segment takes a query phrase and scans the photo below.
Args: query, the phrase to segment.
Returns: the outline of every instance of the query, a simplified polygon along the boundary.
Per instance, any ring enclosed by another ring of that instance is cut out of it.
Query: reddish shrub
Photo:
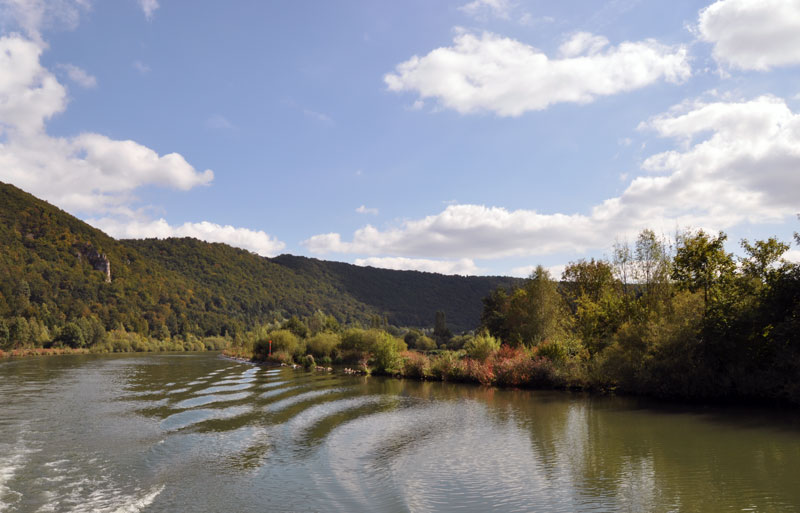
[[[465,364],[465,373],[464,377],[466,380],[473,381],[486,385],[491,385],[494,380],[494,368],[492,360],[488,359],[483,362],[469,358],[464,360]]]
[[[425,379],[431,376],[431,363],[428,357],[421,353],[414,351],[406,351],[399,353],[402,360],[401,371],[403,375],[410,378]]]

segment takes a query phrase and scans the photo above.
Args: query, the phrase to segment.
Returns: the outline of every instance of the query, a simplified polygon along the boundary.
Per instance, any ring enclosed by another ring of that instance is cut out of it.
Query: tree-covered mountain
[[[450,328],[459,332],[479,325],[483,298],[497,287],[519,284],[518,279],[501,277],[459,277],[412,271],[393,271],[287,255],[269,259],[224,244],[208,243],[189,238],[158,240],[117,240],[47,203],[11,185],[0,183],[0,320],[0,339],[4,328],[11,336],[22,318],[28,324],[29,336],[35,343],[45,330],[52,335],[71,322],[86,318],[106,329],[120,328],[155,337],[180,334],[209,335],[234,334],[255,325],[291,315],[308,316],[319,310],[335,316],[340,322],[368,324],[378,318],[393,325],[425,327],[432,326],[437,311],[444,311]]]

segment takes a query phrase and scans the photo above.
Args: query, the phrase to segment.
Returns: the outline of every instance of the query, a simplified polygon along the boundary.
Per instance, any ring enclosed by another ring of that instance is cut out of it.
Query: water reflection
[[[266,504],[271,511],[655,511],[797,511],[800,498],[795,476],[800,475],[800,430],[797,418],[759,412],[670,406],[629,399],[554,392],[500,390],[455,384],[358,377],[280,368],[260,368],[204,354],[32,359],[0,363],[0,511],[263,511]]]

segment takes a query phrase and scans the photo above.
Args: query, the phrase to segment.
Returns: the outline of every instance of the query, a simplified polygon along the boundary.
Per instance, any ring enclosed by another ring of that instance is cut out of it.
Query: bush
[[[366,330],[357,328],[352,328],[345,331],[341,338],[341,348],[346,351],[353,351],[364,354],[374,352],[381,338],[386,335],[383,331],[375,329]]]
[[[466,343],[464,347],[467,354],[471,359],[481,361],[481,362],[485,360],[500,348],[500,341],[486,332],[482,332],[474,338]]]
[[[463,378],[469,381],[474,381],[484,385],[491,385],[494,381],[494,371],[492,362],[489,358],[483,361],[472,359],[467,359],[465,362],[465,366]]]
[[[291,356],[303,356],[304,348],[300,340],[295,334],[288,330],[277,330],[268,334],[266,338],[262,338],[256,341],[253,348],[254,353],[257,358],[265,358],[269,353],[269,341],[272,340],[272,350],[273,354],[280,352],[285,353]]]
[[[416,349],[422,351],[428,351],[437,349],[437,345],[435,340],[429,337],[423,335],[416,340]]]
[[[226,349],[230,344],[230,340],[223,337],[215,336],[217,337],[205,337],[202,342],[203,342],[204,348],[208,350],[219,351]]]
[[[329,361],[333,353],[338,349],[341,342],[339,336],[333,333],[324,332],[315,335],[307,341],[307,351],[311,354],[318,358],[328,357]]]
[[[452,337],[447,344],[447,348],[455,351],[460,350],[464,348],[465,344],[474,338],[474,336],[468,334],[466,335],[459,335]]]
[[[413,351],[406,351],[400,355],[402,359],[402,374],[407,377],[419,379],[425,379],[430,377],[430,372],[431,364],[429,359],[426,355]]]
[[[375,345],[373,353],[375,370],[379,373],[392,374],[399,372],[401,363],[400,352],[408,350],[404,341],[393,337],[387,333],[383,332],[377,341]]]
[[[500,350],[495,353],[494,364],[495,384],[502,386],[522,386],[528,384],[530,380],[532,372],[532,360],[527,351],[521,348],[513,348],[504,344]]]
[[[548,340],[536,346],[536,354],[539,356],[545,357],[555,363],[562,363],[568,358],[568,349],[563,343],[553,340]]]
[[[433,378],[441,380],[458,381],[463,380],[465,375],[464,371],[465,367],[464,363],[459,357],[458,353],[447,351],[435,356],[430,363],[430,374]]]
[[[293,357],[290,353],[280,350],[282,351],[273,351],[272,355],[269,359],[272,361],[282,363],[289,365],[293,363]]]
[[[79,325],[74,322],[68,322],[61,330],[57,338],[57,341],[66,346],[73,348],[85,347],[85,342],[84,335]]]

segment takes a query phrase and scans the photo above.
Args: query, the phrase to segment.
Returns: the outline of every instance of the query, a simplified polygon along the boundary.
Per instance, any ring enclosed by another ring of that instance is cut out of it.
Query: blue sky
[[[615,240],[631,240],[645,226],[669,237],[683,227],[727,231],[733,251],[742,237],[791,239],[800,207],[800,2],[796,0],[720,0],[716,2],[445,0],[316,2],[121,0],[0,0],[0,178],[50,201],[116,237],[190,236],[237,245],[269,257],[285,252],[370,265],[464,274],[526,274],[535,263],[551,267],[556,275],[569,260],[609,254]]]

